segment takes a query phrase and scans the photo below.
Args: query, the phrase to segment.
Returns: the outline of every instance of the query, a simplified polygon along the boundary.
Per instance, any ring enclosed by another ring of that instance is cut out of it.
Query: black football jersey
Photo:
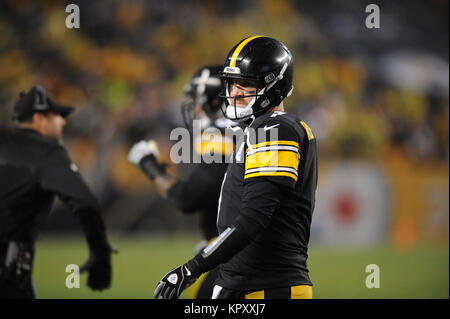
[[[258,194],[254,194],[259,186],[269,182],[276,186],[279,191],[275,210],[268,217],[264,230],[259,234],[242,250],[236,254],[227,262],[221,265],[219,277],[216,284],[230,289],[245,290],[256,290],[272,287],[280,287],[305,284],[311,286],[306,263],[311,221],[315,203],[315,194],[317,182],[317,152],[316,139],[307,124],[284,112],[272,112],[258,117],[245,131],[245,140],[233,151],[233,161],[229,165],[223,181],[221,195],[219,199],[218,229],[221,233],[241,214],[248,215],[256,220],[264,220],[264,216],[251,216],[253,214],[266,214],[265,209],[246,209],[252,205],[252,198],[257,202]]]

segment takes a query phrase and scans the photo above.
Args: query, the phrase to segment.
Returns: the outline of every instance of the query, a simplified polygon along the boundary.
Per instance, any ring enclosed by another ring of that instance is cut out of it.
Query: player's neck
[[[284,112],[284,105],[282,101],[278,106],[274,107],[273,108],[268,111],[270,112],[276,112],[274,111]]]

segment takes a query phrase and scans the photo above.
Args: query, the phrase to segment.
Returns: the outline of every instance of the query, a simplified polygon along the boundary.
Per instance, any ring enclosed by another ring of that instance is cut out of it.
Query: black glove
[[[87,271],[89,272],[88,277],[87,285],[93,290],[101,290],[109,288],[111,283],[111,253],[114,251],[95,252],[91,250],[89,258],[85,264],[80,268],[80,273]]]
[[[167,164],[158,162],[156,158],[152,155],[148,155],[142,159],[140,163],[140,166],[143,171],[150,179],[154,181],[155,177],[162,176],[166,174],[166,170]]]
[[[158,284],[155,290],[154,295],[154,299],[178,299],[182,292],[196,281],[199,275],[197,272],[197,274],[192,271],[192,266],[188,263],[173,269],[164,276]]]

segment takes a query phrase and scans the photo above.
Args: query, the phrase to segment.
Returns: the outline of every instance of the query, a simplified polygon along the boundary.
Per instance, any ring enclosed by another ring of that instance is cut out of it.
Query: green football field
[[[314,298],[449,298],[449,246],[422,246],[406,251],[398,251],[389,246],[364,249],[350,249],[326,248],[310,246],[309,262],[310,276],[314,285],[313,290]],[[200,239],[193,235],[149,237],[129,237],[111,236],[111,244],[121,252],[113,257],[113,281],[111,289],[101,292],[93,292],[86,286],[87,274],[81,274],[80,288],[66,288],[66,277],[71,274],[65,272],[67,264],[82,264],[88,256],[87,245],[82,237],[59,237],[45,236],[37,242],[34,273],[34,277],[40,298],[152,298],[154,288],[161,277],[172,268],[186,262],[193,254],[193,248]],[[366,288],[366,277],[371,274],[365,272],[368,264],[376,264],[379,268],[379,288]]]

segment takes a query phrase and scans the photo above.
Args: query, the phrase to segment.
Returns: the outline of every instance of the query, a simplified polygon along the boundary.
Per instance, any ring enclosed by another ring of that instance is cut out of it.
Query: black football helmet
[[[220,96],[225,99],[225,110],[222,106],[222,111],[226,117],[233,120],[242,121],[265,113],[269,109],[277,106],[288,96],[292,93],[293,87],[293,78],[294,62],[292,54],[284,44],[277,40],[269,37],[261,36],[253,36],[242,40],[232,48],[227,57],[222,71],[221,76],[224,82],[224,89]],[[233,99],[230,95],[232,84],[235,79],[247,81],[254,84],[258,89],[257,95],[246,95],[245,97],[254,96],[246,108],[234,106]]]
[[[209,126],[209,124],[217,119],[220,114],[221,105],[224,101],[224,99],[218,96],[222,89],[222,82],[219,74],[222,69],[222,65],[216,65],[214,66],[205,66],[197,70],[192,77],[189,83],[184,89],[184,93],[187,99],[182,105],[182,112],[184,121],[187,128],[191,129],[193,124],[193,120],[202,120],[202,128]],[[204,114],[200,114],[194,108],[199,105]]]

